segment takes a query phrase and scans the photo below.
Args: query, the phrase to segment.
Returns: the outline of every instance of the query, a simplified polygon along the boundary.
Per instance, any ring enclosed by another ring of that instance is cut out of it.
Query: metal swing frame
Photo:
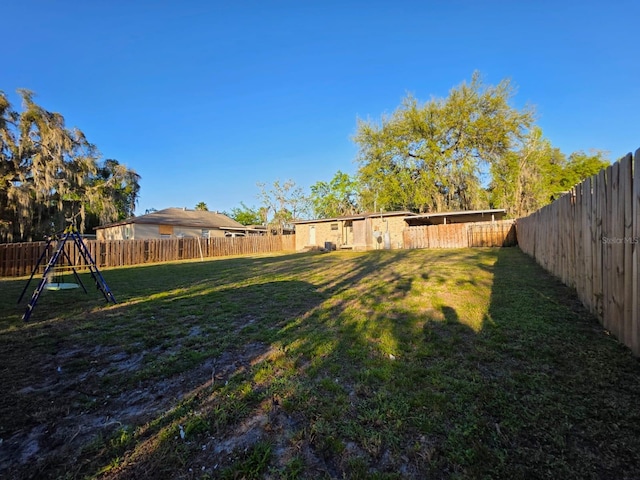
[[[66,259],[73,272],[76,282],[81,286],[85,293],[88,293],[75,268],[73,262],[64,248],[67,241],[72,241],[76,246],[78,251],[84,260],[85,264],[89,269],[91,276],[107,302],[117,303],[111,291],[105,281],[88,249],[77,230],[73,227],[68,227],[64,231],[59,239],[53,254],[49,260],[39,283],[34,291],[22,317],[22,321],[28,321],[33,311],[42,292],[47,287],[49,274],[54,270],[58,262],[62,259]],[[32,280],[46,256],[52,243],[56,238],[52,237],[47,240],[47,243],[32,272],[17,302],[19,304],[22,300]]]

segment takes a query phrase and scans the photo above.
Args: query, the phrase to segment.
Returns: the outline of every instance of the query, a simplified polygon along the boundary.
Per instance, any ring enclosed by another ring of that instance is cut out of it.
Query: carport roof
[[[416,214],[406,217],[407,222],[413,224],[431,224],[454,223],[463,223],[479,221],[487,221],[486,217],[491,217],[501,219],[506,213],[506,209],[487,209],[485,210],[474,210],[447,212],[438,212],[422,214]]]
[[[327,218],[306,220],[300,220],[291,223],[296,224],[302,224],[317,223],[341,221],[352,220],[361,220],[366,218],[377,217],[402,216],[408,217],[409,216],[415,216],[416,214],[412,212],[408,211],[392,211],[388,212],[372,212],[357,214]]]

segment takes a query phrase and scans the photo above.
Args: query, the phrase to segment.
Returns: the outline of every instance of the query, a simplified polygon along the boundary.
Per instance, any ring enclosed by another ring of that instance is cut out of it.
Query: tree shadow
[[[0,472],[11,472],[12,478],[57,478],[70,468],[69,459],[83,457],[74,468],[87,473],[110,460],[109,439],[119,432],[125,436],[146,425],[146,437],[151,438],[185,417],[174,410],[184,403],[200,404],[203,389],[218,388],[231,378],[245,373],[257,362],[273,353],[279,331],[326,299],[312,285],[304,281],[290,280],[227,286],[215,280],[208,284],[200,282],[197,275],[179,268],[165,282],[166,291],[161,295],[147,295],[144,301],[137,301],[147,287],[140,277],[128,272],[135,285],[129,298],[123,294],[121,303],[95,311],[91,317],[50,319],[31,322],[22,329],[6,329],[0,335],[0,379],[5,387],[0,395],[0,403],[3,407],[0,459]],[[194,280],[192,288],[183,288],[190,278]]]
[[[640,420],[635,404],[640,393],[640,368],[628,351],[609,338],[577,301],[574,293],[549,276],[516,248],[424,251],[383,251],[358,254],[308,254],[272,260],[240,259],[108,272],[116,288],[123,288],[122,304],[95,310],[96,320],[61,320],[59,312],[32,327],[29,339],[20,339],[27,330],[3,333],[0,339],[6,346],[15,341],[34,360],[34,370],[56,359],[75,378],[66,385],[51,384],[41,392],[25,392],[21,383],[0,398],[4,405],[16,405],[30,394],[40,401],[53,392],[70,401],[70,415],[117,419],[116,404],[124,427],[100,425],[105,441],[80,455],[79,472],[89,475],[102,468],[112,468],[107,478],[216,477],[248,475],[290,478],[565,478],[640,477],[640,459],[634,446]],[[54,414],[39,414],[31,402],[26,404],[29,415],[13,425],[25,424],[23,439],[39,434],[37,414],[51,422]],[[90,408],[93,391],[109,394],[113,403]],[[68,466],[64,457],[49,462],[53,472]],[[87,449],[87,436],[70,444]],[[267,458],[264,471],[257,468],[256,458]],[[2,380],[12,380],[5,368]],[[24,466],[25,477],[35,471]]]

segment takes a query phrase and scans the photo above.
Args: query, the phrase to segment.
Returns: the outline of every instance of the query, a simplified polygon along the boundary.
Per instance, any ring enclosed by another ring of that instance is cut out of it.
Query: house
[[[296,226],[296,250],[303,250],[308,248],[319,247],[330,249],[344,249],[363,250],[404,248],[403,231],[411,226],[461,223],[490,222],[501,220],[507,212],[503,209],[493,209],[491,210],[482,210],[417,214],[407,211],[402,211],[358,214],[325,219],[306,220],[294,222]]]
[[[221,213],[201,210],[189,210],[185,208],[168,208],[162,210],[131,218],[118,222],[96,227],[96,239],[102,240],[147,239],[195,237],[205,238],[218,237],[230,237],[262,234],[261,232],[253,228],[245,226]]]
[[[396,211],[394,212],[368,213],[331,218],[299,221],[294,222],[296,227],[296,250],[303,250],[307,248],[318,247],[333,249],[369,250],[387,248],[402,248],[403,242],[403,231],[407,225],[405,219],[416,214],[408,211]]]

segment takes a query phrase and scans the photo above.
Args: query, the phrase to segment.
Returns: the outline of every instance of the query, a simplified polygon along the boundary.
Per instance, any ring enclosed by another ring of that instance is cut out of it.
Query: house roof
[[[447,223],[455,223],[479,221],[486,221],[486,217],[491,216],[501,218],[506,214],[506,209],[487,209],[485,210],[475,210],[444,212],[437,212],[422,214],[415,214],[407,218],[406,219],[408,223],[415,224],[439,224],[444,223],[446,218]]]
[[[351,220],[361,220],[366,218],[379,217],[402,216],[411,216],[416,215],[412,212],[408,211],[393,211],[389,212],[370,212],[358,214],[319,219],[305,220],[300,220],[291,223],[296,224],[305,224],[314,223],[329,222]]]
[[[215,212],[199,210],[190,210],[183,208],[168,208],[162,210],[112,223],[96,227],[98,229],[122,225],[133,224],[149,224],[168,225],[199,228],[212,228],[223,229],[228,228],[247,229],[245,226],[223,214]]]

